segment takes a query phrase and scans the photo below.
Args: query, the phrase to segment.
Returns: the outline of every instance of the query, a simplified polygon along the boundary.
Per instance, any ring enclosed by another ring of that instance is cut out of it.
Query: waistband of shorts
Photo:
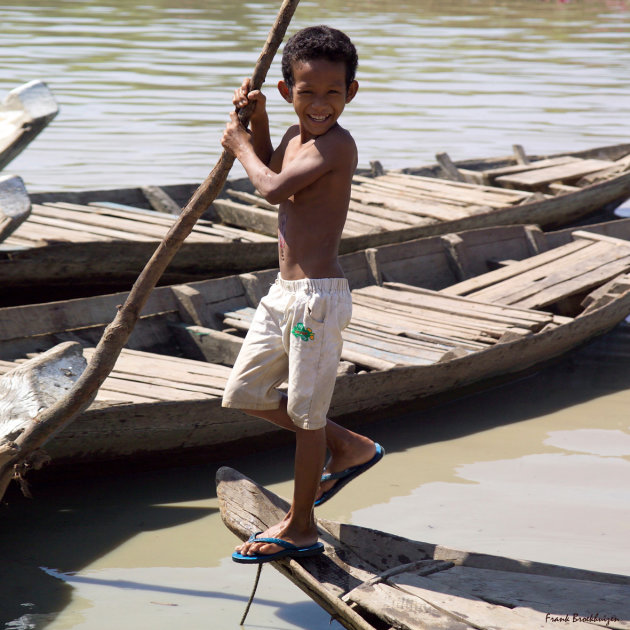
[[[283,280],[278,273],[275,284],[279,286],[285,291],[292,293],[297,293],[301,292],[308,293],[318,292],[325,293],[340,293],[349,291],[349,285],[346,278],[324,278],[292,280]]]

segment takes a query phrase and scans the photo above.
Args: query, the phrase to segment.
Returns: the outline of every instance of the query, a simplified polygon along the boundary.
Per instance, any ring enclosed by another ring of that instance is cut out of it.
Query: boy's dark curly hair
[[[348,36],[341,31],[324,25],[319,25],[305,28],[295,33],[288,41],[284,48],[282,58],[282,72],[284,80],[290,89],[294,86],[293,67],[294,62],[303,62],[321,58],[335,62],[339,61],[346,64],[346,88],[348,88],[355,77],[358,61],[358,56],[355,47]]]

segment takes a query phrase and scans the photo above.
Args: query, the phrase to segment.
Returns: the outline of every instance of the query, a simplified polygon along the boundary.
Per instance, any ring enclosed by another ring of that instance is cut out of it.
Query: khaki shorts
[[[225,388],[222,405],[226,407],[255,410],[278,409],[282,395],[277,388],[288,379],[288,414],[297,427],[313,430],[324,427],[334,388],[342,347],[342,331],[349,323],[352,312],[351,295],[346,278],[308,279],[287,282],[279,276],[267,295],[261,300]]]

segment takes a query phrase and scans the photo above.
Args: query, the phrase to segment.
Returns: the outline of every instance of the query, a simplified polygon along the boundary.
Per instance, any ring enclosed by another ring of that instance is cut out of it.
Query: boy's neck
[[[304,144],[311,140],[316,140],[316,139],[325,135],[331,131],[340,127],[339,123],[335,122],[332,126],[323,133],[318,135],[312,135],[306,131],[301,123],[299,123],[300,135],[301,143]]]

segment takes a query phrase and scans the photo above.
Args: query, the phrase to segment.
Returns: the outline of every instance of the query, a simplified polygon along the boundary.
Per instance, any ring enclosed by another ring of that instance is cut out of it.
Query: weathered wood
[[[442,152],[435,155],[437,161],[444,170],[448,177],[454,180],[459,181],[464,181],[463,177],[455,165],[450,158],[446,152]]]
[[[352,602],[395,628],[403,630],[426,630],[430,628],[434,630],[479,630],[479,626],[471,626],[462,621],[458,620],[419,598],[402,592],[399,588],[380,583],[372,585],[362,585],[354,589],[346,597]]]
[[[252,231],[271,236],[277,235],[277,214],[273,214],[269,211],[224,199],[217,199],[213,202],[213,206],[221,220],[230,225],[239,226]]]
[[[590,580],[540,575],[530,575],[499,570],[458,566],[440,573],[428,576],[431,582],[447,588],[452,588],[496,605],[512,609],[524,607],[557,617],[563,617],[568,613],[581,617],[585,617],[598,613],[619,619],[619,623],[612,622],[609,627],[616,628],[630,628],[630,589],[628,585],[616,585]]]
[[[151,205],[153,209],[159,212],[175,215],[179,215],[181,209],[180,205],[173,200],[163,189],[158,186],[144,186],[140,188]]]
[[[23,180],[17,176],[0,176],[0,243],[16,230],[27,219],[31,212],[31,204]]]
[[[514,144],[513,149],[517,163],[526,165],[530,164],[530,161],[526,154],[525,150],[522,146],[518,144]]]
[[[565,317],[449,295],[426,289],[444,264],[443,244],[438,236],[424,241],[382,247],[371,253],[380,273],[393,285],[376,287],[365,253],[341,258],[356,298],[342,359],[353,364],[340,367],[329,415],[336,420],[347,414],[369,413],[374,418],[380,409],[392,408],[423,397],[457,391],[462,387],[481,387],[490,379],[505,379],[558,355],[615,325],[630,313],[630,288],[624,279],[595,294],[584,312],[576,299]],[[196,448],[207,457],[216,456],[216,448],[233,448],[238,441],[267,435],[271,444],[279,430],[264,421],[250,420],[239,411],[221,408],[221,396],[235,352],[247,328],[260,297],[276,279],[277,269],[155,289],[96,401],[79,415],[71,427],[56,434],[46,447],[56,465],[112,460],[117,457],[166,459],[167,452],[177,459]],[[73,301],[0,309],[0,359],[17,359],[46,349],[61,339],[73,339],[86,346],[85,353],[90,358],[106,324],[127,297],[121,294]],[[476,251],[475,257],[483,259],[484,242],[493,255],[526,255],[530,246],[525,228],[509,227],[461,234],[461,246]],[[609,236],[629,234],[624,220],[597,230]],[[578,240],[590,247],[620,248],[608,242]],[[200,350],[206,337],[212,348],[206,356],[211,362],[204,362]],[[548,236],[564,248],[571,236],[568,232],[560,238]],[[201,344],[189,344],[195,330]],[[546,247],[547,236],[541,235],[541,248]],[[223,321],[227,312],[233,320]]]
[[[589,246],[589,242],[582,239],[566,245],[510,265],[453,285],[442,290],[443,294],[464,296],[474,294],[485,288],[514,277],[525,272],[566,257]]]
[[[271,204],[259,195],[233,189],[227,189],[226,193],[230,196],[242,201],[252,204],[261,208],[277,213],[279,206]]]
[[[242,340],[230,334],[204,327],[179,324],[173,326],[173,331],[179,343],[186,352],[187,356],[212,362],[233,365],[242,345]]]
[[[76,343],[68,342],[54,347],[42,354],[25,362],[15,365],[12,370],[6,371],[0,380],[0,442],[6,444],[16,439],[43,409],[62,397],[74,384],[85,368],[87,363],[82,354],[81,346]]]
[[[524,630],[547,628],[567,616],[572,627],[593,630],[598,626],[627,630],[630,623],[629,577],[451,549],[357,526],[319,519],[320,536],[325,545],[325,554],[315,559],[283,561],[271,564],[301,588],[347,629],[362,628],[358,619],[380,628],[387,627],[410,630],[441,628],[453,630]],[[217,473],[217,493],[223,521],[239,538],[245,539],[251,531],[263,529],[281,518],[289,504],[233,469],[221,468]]]
[[[34,80],[13,90],[8,94],[0,105],[0,170],[20,154],[54,118],[60,110],[51,92],[43,81]]]
[[[562,165],[533,170],[497,177],[495,181],[499,184],[527,190],[533,190],[539,188],[556,181],[572,181],[577,179],[582,176],[613,166],[612,161],[591,159],[592,160],[579,160]]]
[[[421,237],[500,224],[536,223],[548,229],[568,221],[575,221],[609,203],[616,203],[630,194],[630,172],[613,175],[578,192],[556,196],[543,195],[537,200],[534,194],[489,186],[472,186],[466,183],[440,180],[438,165],[432,164],[417,170],[422,174],[388,172],[369,181],[372,191],[364,190],[361,202],[354,200],[340,247],[343,253]],[[116,292],[129,287],[153,252],[155,239],[122,231],[116,235],[96,234],[72,224],[68,219],[62,224],[53,225],[48,220],[30,219],[4,241],[0,270],[0,286],[7,289],[5,304],[68,297],[93,291]],[[198,223],[163,274],[163,282],[180,283],[218,275],[272,267],[277,259],[275,213],[258,208],[270,224],[267,236],[222,224]],[[77,205],[96,204],[122,219],[139,213],[128,208],[135,205],[147,214],[149,205],[140,188],[122,190],[45,193],[30,195],[34,206],[52,202],[63,202]],[[627,145],[617,145],[570,156],[556,156],[551,159],[574,159],[601,155],[612,161],[628,154]],[[457,162],[460,170],[482,169],[496,165],[513,164],[513,156],[503,158]],[[187,184],[161,187],[180,205],[184,204],[194,186]],[[234,179],[228,187],[251,194],[252,187]],[[200,234],[222,238],[206,248]],[[366,216],[393,222],[386,227]],[[549,158],[531,155],[533,165]],[[157,224],[154,214],[145,220]],[[353,186],[353,194],[365,186]],[[391,187],[384,195],[384,183]],[[31,216],[38,214],[35,207]],[[171,218],[164,213],[163,220]]]

